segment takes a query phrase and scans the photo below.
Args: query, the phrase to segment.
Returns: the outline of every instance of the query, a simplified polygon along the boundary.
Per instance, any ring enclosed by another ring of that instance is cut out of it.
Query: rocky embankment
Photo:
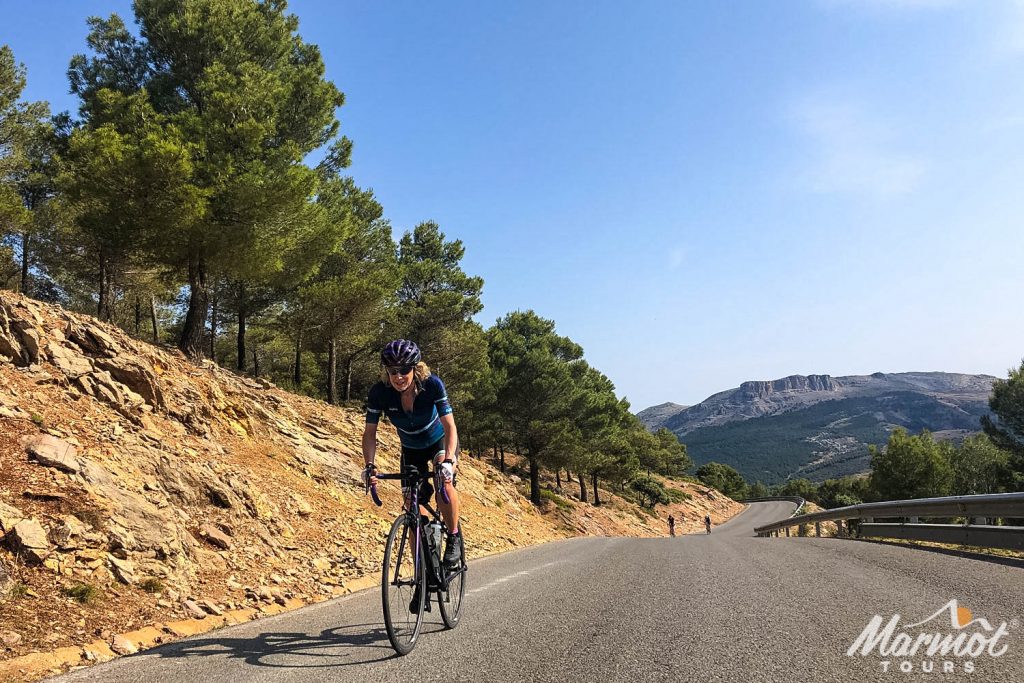
[[[336,596],[375,581],[384,539],[400,503],[394,486],[384,492],[384,508],[373,507],[358,484],[362,415],[277,389],[267,381],[236,375],[209,362],[196,367],[177,352],[134,340],[116,327],[6,292],[0,296],[0,675],[30,679],[53,668],[80,665],[206,629]],[[575,534],[664,535],[663,523],[602,490],[608,504],[597,508],[570,501],[537,509],[524,498],[522,484],[481,461],[466,459],[460,469],[468,553],[473,557]],[[688,485],[691,500],[658,512],[699,519],[707,508],[718,521],[736,513],[742,506],[700,486]],[[397,439],[382,429],[380,463],[385,469],[397,467]],[[26,657],[30,653],[58,653],[55,659]]]

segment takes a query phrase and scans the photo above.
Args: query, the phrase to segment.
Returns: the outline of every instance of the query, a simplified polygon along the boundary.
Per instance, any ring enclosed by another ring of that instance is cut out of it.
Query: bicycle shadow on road
[[[389,642],[385,631],[379,624],[359,624],[326,629],[317,635],[298,632],[269,632],[250,637],[215,637],[184,640],[151,650],[145,654],[168,658],[219,657],[244,660],[249,665],[273,668],[329,668],[365,664],[392,658],[396,655]]]

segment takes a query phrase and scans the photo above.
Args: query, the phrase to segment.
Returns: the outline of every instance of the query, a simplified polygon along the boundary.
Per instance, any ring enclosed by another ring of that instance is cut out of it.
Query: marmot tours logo
[[[1011,626],[1005,621],[996,626],[984,618],[974,616],[968,608],[961,606],[953,599],[926,618],[915,623],[901,624],[901,616],[895,613],[886,623],[882,616],[875,615],[846,652],[848,656],[868,656],[872,654],[883,658],[880,664],[883,672],[889,671],[935,673],[974,673],[978,658],[1004,656],[1009,646],[1005,639]]]

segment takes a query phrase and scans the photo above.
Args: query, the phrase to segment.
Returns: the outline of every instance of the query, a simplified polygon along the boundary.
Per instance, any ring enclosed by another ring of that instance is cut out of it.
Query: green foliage
[[[981,403],[950,407],[931,397],[911,392],[892,392],[884,403],[873,397],[844,399],[822,402],[803,409],[694,430],[683,437],[690,455],[699,466],[712,460],[729,464],[749,480],[760,480],[770,485],[783,482],[795,473],[816,480],[861,473],[869,468],[869,457],[864,447],[853,449],[817,466],[808,466],[820,457],[821,444],[808,438],[815,434],[849,437],[863,444],[884,444],[889,436],[885,423],[898,424],[913,433],[926,429],[952,429],[975,430],[986,407]]]
[[[737,499],[746,497],[747,485],[742,476],[731,466],[715,462],[710,462],[700,467],[697,471],[697,477],[706,485],[716,489],[730,498]]]
[[[10,597],[14,599],[18,599],[26,597],[29,589],[27,585],[19,582],[14,584],[11,588],[10,593]]]
[[[39,429],[45,429],[46,426],[45,419],[41,414],[37,413],[33,413],[30,415],[30,419]]]
[[[1024,360],[1017,369],[1010,369],[1007,380],[997,380],[994,384],[989,406],[993,415],[982,416],[982,427],[996,447],[1008,452],[1011,456],[1008,465],[1010,469],[1012,480],[1009,485],[1014,490],[1024,489]]]
[[[771,496],[773,494],[768,487],[760,481],[756,481],[755,483],[749,486],[746,495],[749,498],[762,498]]]
[[[535,505],[540,503],[539,467],[566,440],[565,433],[571,429],[570,406],[573,395],[569,363],[580,358],[583,350],[570,340],[556,334],[554,322],[540,317],[531,311],[510,313],[496,323],[488,332],[488,348],[490,364],[496,378],[497,400],[501,422],[519,441],[530,465],[530,498]]]
[[[844,478],[827,480],[818,485],[817,496],[813,500],[824,508],[829,509],[854,505],[872,500],[869,477],[846,477]]]
[[[949,495],[953,479],[953,472],[949,462],[952,446],[947,443],[937,443],[927,430],[916,436],[909,435],[905,430],[895,429],[884,449],[870,448],[871,464],[870,486],[873,494],[878,500],[894,500],[935,497]]]
[[[776,487],[775,493],[779,496],[797,496],[806,500],[817,501],[817,486],[805,478],[798,478],[784,483],[780,486]]]
[[[29,291],[35,277],[32,268],[36,265],[39,249],[37,245],[50,237],[56,215],[50,205],[55,193],[54,179],[58,140],[47,102],[20,102],[26,82],[24,66],[16,62],[13,53],[7,45],[0,45],[0,249],[2,258],[0,284],[17,282],[20,289]]]
[[[88,42],[94,56],[76,55],[69,68],[72,91],[80,97],[85,149],[113,152],[113,164],[99,158],[95,186],[83,189],[75,204],[97,215],[113,215],[117,198],[128,216],[159,210],[166,215],[163,229],[138,241],[150,244],[146,260],[187,273],[190,295],[178,346],[190,356],[202,356],[211,272],[233,281],[269,286],[308,271],[312,263],[302,258],[329,228],[314,198],[323,173],[335,172],[347,163],[347,141],[335,141],[325,169],[311,169],[302,162],[309,153],[331,142],[339,129],[334,110],[343,104],[343,95],[326,78],[319,50],[298,37],[296,17],[286,14],[284,2],[255,3],[244,0],[137,0],[133,7],[142,39],[131,36],[118,16],[92,20]],[[126,171],[133,165],[166,177],[154,196],[131,192],[150,178],[144,173]],[[145,230],[145,223],[125,222],[112,230]],[[126,246],[122,240],[100,239],[99,247]],[[94,232],[109,237],[97,220]]]
[[[664,485],[653,477],[645,476],[635,479],[630,482],[631,489],[636,492],[640,503],[643,507],[653,508],[656,504],[668,504],[672,501]]]
[[[573,508],[572,504],[564,498],[553,491],[546,489],[542,489],[540,494],[542,499],[552,502],[561,509],[570,510]]]
[[[460,240],[448,240],[437,224],[430,221],[418,224],[411,232],[404,233],[398,247],[398,262],[401,269],[401,278],[397,293],[397,304],[389,326],[391,336],[412,339],[429,352],[429,364],[450,386],[450,395],[455,406],[464,405],[470,398],[487,365],[487,345],[483,329],[470,318],[483,309],[481,298],[483,278],[467,275],[460,266],[466,250]]]
[[[948,456],[953,472],[952,491],[953,495],[964,495],[993,493],[1005,490],[1011,485],[1010,454],[996,446],[990,437],[984,434],[979,434],[967,438],[956,448],[949,452]]]
[[[664,487],[670,502],[679,503],[692,499],[692,497],[689,493],[670,487]]]
[[[162,581],[154,577],[148,577],[140,582],[138,585],[144,591],[148,593],[155,594],[161,593],[165,587]]]
[[[102,590],[95,586],[85,583],[76,583],[68,587],[63,588],[62,591],[66,596],[74,599],[78,602],[84,604],[93,604],[100,600],[103,596]]]

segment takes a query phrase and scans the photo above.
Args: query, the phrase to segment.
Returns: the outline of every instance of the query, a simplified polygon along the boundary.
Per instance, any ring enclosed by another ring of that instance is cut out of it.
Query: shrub
[[[148,593],[154,593],[152,594],[161,593],[164,589],[164,584],[158,579],[151,577],[145,579],[139,583],[139,587],[144,591]]]
[[[692,496],[686,492],[677,489],[666,487],[666,493],[671,502],[679,503],[688,500],[692,499]]]
[[[550,501],[562,509],[572,509],[572,504],[554,492],[547,489],[542,489],[540,493],[542,499]]]
[[[40,414],[36,413],[32,413],[30,417],[31,420],[38,428],[43,429],[45,428],[45,418]]]
[[[63,589],[63,593],[68,596],[83,604],[91,604],[99,600],[102,596],[102,591],[98,588],[89,584],[79,583]]]

